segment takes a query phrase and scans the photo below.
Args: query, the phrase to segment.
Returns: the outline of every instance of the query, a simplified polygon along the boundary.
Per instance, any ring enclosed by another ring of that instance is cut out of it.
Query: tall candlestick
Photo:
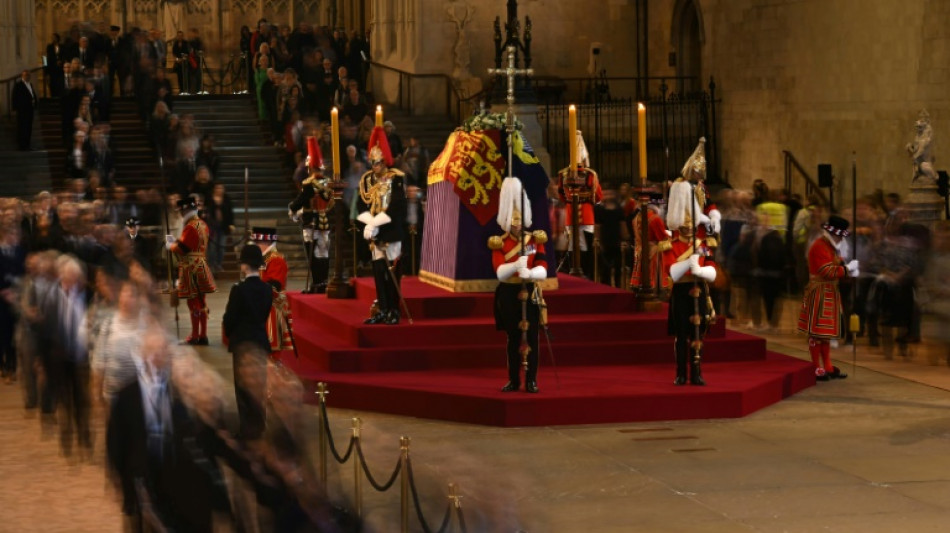
[[[375,116],[375,126],[382,127],[383,125],[383,114],[381,105],[377,105]]]
[[[334,179],[338,179],[340,174],[341,162],[339,138],[339,131],[338,110],[335,106],[331,111],[331,128],[332,150],[333,171]]]
[[[638,136],[639,158],[639,170],[641,181],[645,186],[647,175],[647,162],[646,139],[646,110],[643,103],[638,103]]]
[[[577,133],[577,117],[575,105],[569,105],[569,135],[570,171],[572,172],[576,171],[578,160]]]

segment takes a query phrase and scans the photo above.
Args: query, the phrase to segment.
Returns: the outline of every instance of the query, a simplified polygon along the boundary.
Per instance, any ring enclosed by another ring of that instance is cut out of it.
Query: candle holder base
[[[339,279],[331,279],[328,284],[326,290],[326,295],[328,299],[350,299],[355,298],[355,289],[350,280],[341,278]]]

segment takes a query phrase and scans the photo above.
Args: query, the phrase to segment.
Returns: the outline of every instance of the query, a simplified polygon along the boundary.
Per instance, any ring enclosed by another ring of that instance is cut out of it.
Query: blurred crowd
[[[928,313],[943,322],[950,314],[946,296],[950,286],[947,264],[950,259],[950,222],[939,220],[933,228],[914,221],[898,194],[876,190],[857,198],[857,210],[847,207],[837,214],[849,220],[856,234],[857,254],[850,238],[842,240],[838,251],[846,262],[856,258],[861,265],[859,278],[840,282],[845,318],[855,312],[861,321],[858,335],[872,347],[879,347],[886,357],[911,354],[910,346],[921,341],[923,318]],[[790,298],[797,303],[808,281],[807,250],[821,234],[821,225],[831,213],[826,201],[816,193],[805,199],[781,189],[770,189],[764,181],[758,179],[751,190],[721,189],[713,198],[722,215],[720,242],[715,254],[720,273],[712,289],[718,315],[737,320],[739,325],[755,331],[776,332],[781,328],[783,298]],[[594,208],[597,225],[596,278],[603,283],[625,288],[636,282],[633,245],[637,240],[639,203],[625,183],[617,189],[604,185],[604,200]],[[563,204],[552,190],[549,194],[554,245],[562,272],[569,270],[568,235]],[[943,327],[927,335],[950,346],[950,336]],[[647,207],[663,219],[662,195]],[[595,278],[593,257],[583,262],[586,276]],[[840,340],[842,344],[856,342],[852,334],[845,332]],[[950,365],[950,350],[945,362]]]
[[[20,384],[25,412],[40,419],[39,430],[45,438],[58,437],[62,453],[71,462],[96,462],[105,455],[109,480],[131,531],[158,530],[205,531],[227,529],[242,531],[355,531],[359,523],[340,508],[331,506],[305,453],[300,381],[262,354],[243,354],[237,373],[245,380],[267,378],[266,397],[258,400],[268,406],[268,428],[263,437],[245,438],[235,432],[233,389],[189,347],[180,345],[168,335],[169,307],[149,270],[153,258],[144,250],[134,214],[125,227],[112,223],[102,208],[67,191],[55,195],[40,193],[30,204],[13,198],[0,198],[0,370],[6,385]]]

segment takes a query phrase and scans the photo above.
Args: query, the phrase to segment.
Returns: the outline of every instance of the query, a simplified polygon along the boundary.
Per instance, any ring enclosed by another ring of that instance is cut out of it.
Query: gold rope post
[[[354,504],[357,516],[362,518],[362,504],[361,481],[362,474],[359,453],[354,458]],[[359,447],[361,424],[361,420],[358,416],[352,419],[352,436],[356,440],[355,445]]]
[[[401,459],[400,457],[401,467],[401,526],[400,531],[403,533],[409,533],[409,511],[410,489],[409,484],[410,482],[408,469],[410,438],[407,436],[400,437]]]
[[[327,447],[329,435],[327,434],[326,427],[328,421],[325,416],[326,397],[329,393],[325,382],[318,382],[316,394],[318,395],[321,408],[318,410],[319,440],[318,444],[319,448],[319,475],[322,486],[326,491],[327,481]]]

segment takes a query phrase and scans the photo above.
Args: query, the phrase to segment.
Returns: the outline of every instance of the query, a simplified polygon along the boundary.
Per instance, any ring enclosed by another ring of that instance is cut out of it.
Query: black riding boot
[[[310,281],[307,287],[302,292],[305,294],[311,294],[316,293],[314,289],[316,284],[315,280],[316,278],[316,260],[313,255],[314,251],[314,242],[310,242],[304,241],[304,246],[308,268],[310,272]]]
[[[695,353],[690,353],[690,385],[704,386],[705,382],[702,376],[701,369],[701,364],[702,350],[699,353],[699,358],[697,358]]]
[[[401,278],[402,276],[400,271],[401,263],[399,259],[392,263],[393,268],[387,271],[387,288],[390,307],[386,324],[394,325],[399,323],[401,307],[401,301],[397,287],[401,289]]]
[[[387,282],[387,269],[385,260],[380,259],[372,261],[372,266],[377,296],[377,312],[371,317],[365,320],[364,323],[369,324],[376,324],[383,323],[388,316],[388,312],[391,308],[391,304],[389,303],[388,290],[386,286]]]
[[[313,261],[314,267],[313,271],[314,285],[313,285],[315,293],[322,294],[326,292],[329,270],[329,258],[324,257],[322,258],[315,258]]]
[[[676,376],[674,381],[674,385],[679,386],[685,385],[688,381],[687,376],[688,346],[687,339],[683,338],[677,337],[674,344],[676,368]]]

